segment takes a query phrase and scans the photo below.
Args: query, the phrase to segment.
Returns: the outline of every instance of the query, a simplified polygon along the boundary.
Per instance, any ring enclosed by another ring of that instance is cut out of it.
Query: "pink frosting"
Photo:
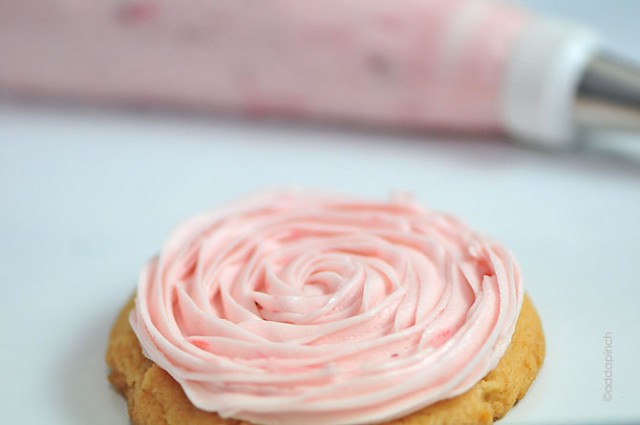
[[[264,193],[184,222],[171,234],[160,254],[141,271],[135,309],[129,319],[146,356],[173,376],[196,408],[263,424],[354,424],[378,422],[404,416],[425,406],[465,392],[496,366],[510,342],[524,296],[518,265],[508,250],[477,234],[453,218],[415,205],[409,198],[397,197],[388,202],[369,202],[331,195],[285,191]]]

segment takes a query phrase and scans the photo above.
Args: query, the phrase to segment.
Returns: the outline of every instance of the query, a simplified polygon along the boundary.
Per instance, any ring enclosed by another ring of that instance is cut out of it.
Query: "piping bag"
[[[424,131],[450,131],[472,134],[502,132],[517,140],[548,147],[569,146],[578,127],[611,127],[640,129],[640,70],[604,52],[600,38],[589,30],[573,24],[536,15],[510,4],[487,0],[333,0],[311,1],[289,0],[94,0],[50,0],[46,1],[0,0],[0,92],[16,95],[43,96],[87,101],[229,112],[251,116],[274,116],[339,122]]]

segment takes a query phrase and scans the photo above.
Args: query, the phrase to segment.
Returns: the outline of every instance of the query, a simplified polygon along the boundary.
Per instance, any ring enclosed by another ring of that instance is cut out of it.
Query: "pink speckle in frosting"
[[[195,346],[204,351],[208,351],[210,347],[208,342],[200,339],[191,339],[191,343]]]
[[[130,25],[143,23],[151,20],[157,14],[157,7],[149,1],[145,0],[143,1],[128,2],[120,6],[118,13],[118,18],[121,23]]]
[[[452,336],[453,332],[451,329],[445,329],[437,334],[431,341],[431,345],[436,348],[442,345],[443,344]]]

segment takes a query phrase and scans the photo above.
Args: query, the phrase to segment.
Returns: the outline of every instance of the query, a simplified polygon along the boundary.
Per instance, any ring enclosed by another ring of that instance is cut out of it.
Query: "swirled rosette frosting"
[[[146,356],[170,374],[181,385],[188,398],[199,409],[262,424],[354,424],[378,422],[404,416],[430,404],[465,392],[496,366],[510,342],[524,296],[518,266],[510,253],[498,244],[479,235],[451,217],[422,208],[402,196],[387,202],[367,202],[338,196],[290,191],[265,193],[184,222],[171,234],[162,250],[142,271],[131,323]]]

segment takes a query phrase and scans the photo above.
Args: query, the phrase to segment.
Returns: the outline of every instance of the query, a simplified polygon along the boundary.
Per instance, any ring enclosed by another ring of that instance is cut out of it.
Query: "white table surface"
[[[503,420],[503,424],[640,423],[640,267],[640,136],[600,136],[594,143],[600,148],[559,155],[532,151],[500,141],[402,135],[267,123],[245,123],[236,120],[155,113],[134,113],[109,109],[20,104],[5,100],[0,102],[0,345],[2,422],[9,424],[128,424],[125,403],[106,383],[107,369],[103,360],[109,328],[119,308],[132,293],[140,265],[159,248],[168,231],[182,218],[260,188],[291,185],[336,189],[363,196],[382,198],[395,189],[412,191],[421,202],[456,215],[512,248],[521,263],[527,288],[543,320],[548,345],[545,366],[525,399]],[[526,1],[542,10],[585,20],[608,36],[617,50],[640,60],[640,1],[590,1],[556,2]],[[604,333],[613,333],[613,401],[604,402]]]

